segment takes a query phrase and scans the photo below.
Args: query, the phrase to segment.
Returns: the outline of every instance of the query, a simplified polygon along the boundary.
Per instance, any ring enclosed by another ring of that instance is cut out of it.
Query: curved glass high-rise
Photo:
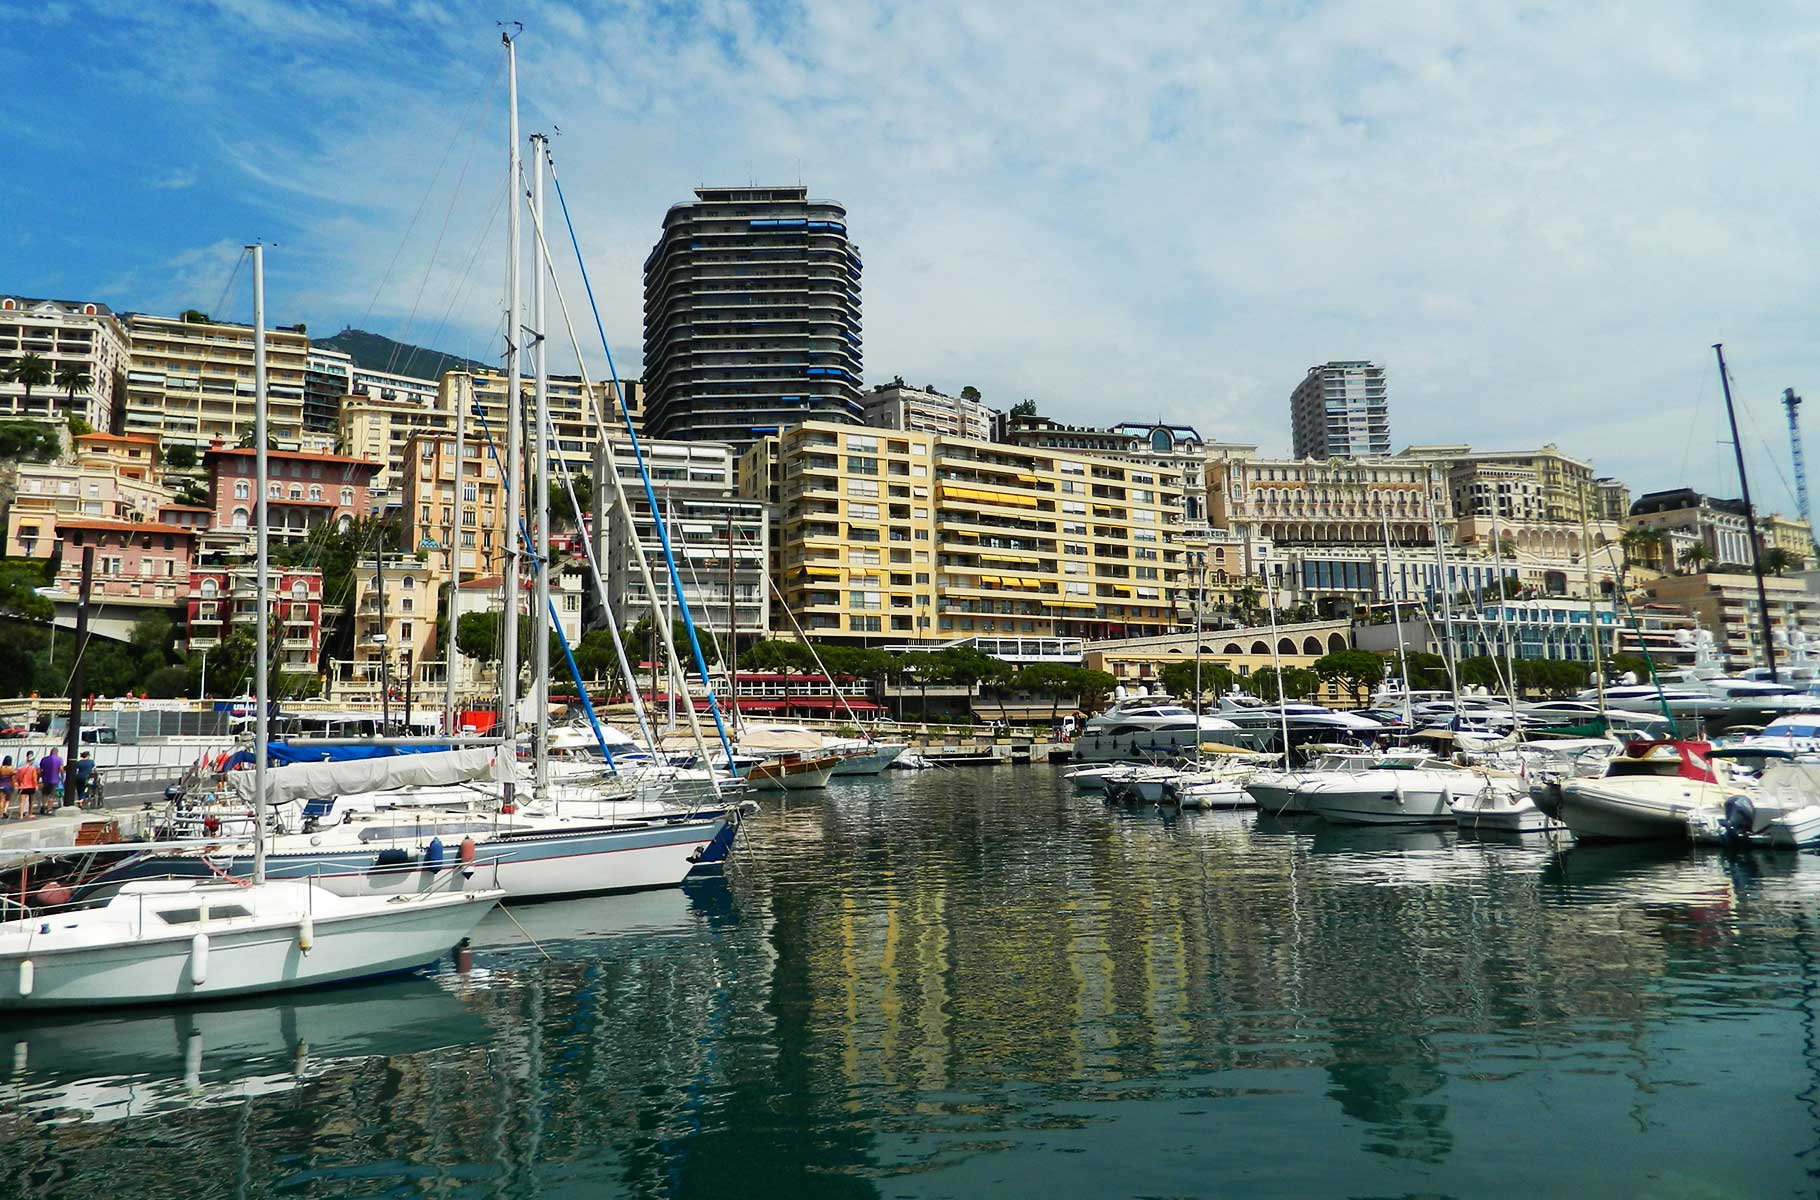
[[[696,188],[697,201],[673,206],[665,216],[662,234],[644,264],[644,374],[646,428],[652,436],[727,441],[740,454],[760,437],[809,420],[860,422],[862,360],[859,250],[848,240],[845,209],[835,201],[809,199],[805,187]]]

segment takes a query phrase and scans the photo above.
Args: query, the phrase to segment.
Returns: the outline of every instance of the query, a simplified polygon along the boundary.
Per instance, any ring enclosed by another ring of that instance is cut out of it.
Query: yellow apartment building
[[[415,399],[386,399],[365,395],[350,395],[342,399],[337,424],[337,452],[379,464],[382,468],[374,480],[373,489],[395,497],[403,487],[402,470],[409,442],[420,434],[450,433],[451,443],[454,420],[449,394],[439,390],[435,404],[429,407]]]
[[[812,421],[759,441],[740,462],[741,493],[774,503],[773,569],[787,608],[810,637],[938,643],[976,635],[1030,635],[1094,638],[1139,636],[1169,631],[1183,564],[1179,538],[1180,488],[1146,466],[1074,451],[1008,445],[909,431],[888,431]]]
[[[395,467],[410,546],[421,550],[447,574],[458,569],[461,581],[502,573],[505,546],[505,496],[498,464],[484,446],[468,440],[461,470],[461,526],[456,529],[455,478],[456,439],[453,434],[419,431],[406,442]],[[459,557],[451,566],[451,550]]]
[[[219,322],[188,322],[180,318],[130,314],[127,319],[130,354],[121,432],[154,435],[164,447],[183,443],[202,450],[214,442],[235,446],[254,428],[254,332],[252,326]],[[304,389],[309,346],[306,334],[287,328],[267,329],[268,429],[277,449],[330,450],[327,436],[313,434],[306,440],[303,428]]]
[[[612,384],[595,383],[593,390],[600,398],[599,405],[586,395],[579,376],[554,376],[548,381],[548,399],[552,429],[551,478],[560,478],[558,459],[575,475],[590,475],[599,438],[596,410],[604,414],[616,435],[624,432],[619,410],[607,400]],[[474,373],[446,372],[440,383],[439,408],[453,415],[459,397],[468,401],[467,437],[480,444],[490,435],[502,458],[507,438],[507,376],[501,372]],[[522,382],[522,406],[510,410],[526,420],[527,438],[535,383],[527,373]],[[642,390],[636,380],[622,381],[622,389],[638,427]]]

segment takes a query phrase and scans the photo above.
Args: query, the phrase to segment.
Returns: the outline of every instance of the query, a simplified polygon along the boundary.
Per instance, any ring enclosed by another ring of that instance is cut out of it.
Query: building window
[[[235,482],[234,495],[235,499],[244,500],[250,498],[250,487],[249,482],[243,479]]]
[[[244,508],[237,507],[233,510],[232,517],[232,526],[237,529],[242,529],[247,528],[249,519],[248,511]]]
[[[323,499],[323,490],[320,484],[311,484],[309,491],[309,500],[320,503]]]

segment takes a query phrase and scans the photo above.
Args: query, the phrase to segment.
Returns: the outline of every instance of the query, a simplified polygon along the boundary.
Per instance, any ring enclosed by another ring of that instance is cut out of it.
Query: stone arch
[[[1235,642],[1226,644],[1221,652],[1222,654],[1233,655],[1243,654],[1243,650],[1239,644]]]
[[[1270,652],[1270,648],[1267,642],[1260,640],[1252,642],[1250,653],[1257,655],[1268,655]]]
[[[1278,642],[1278,654],[1297,654],[1296,642],[1291,638],[1286,636],[1280,638]]]
[[[1303,653],[1314,656],[1318,656],[1323,653],[1321,642],[1317,636],[1309,635],[1303,639]]]
[[[1328,636],[1327,643],[1329,651],[1342,651],[1348,648],[1347,640],[1345,636],[1336,632]]]

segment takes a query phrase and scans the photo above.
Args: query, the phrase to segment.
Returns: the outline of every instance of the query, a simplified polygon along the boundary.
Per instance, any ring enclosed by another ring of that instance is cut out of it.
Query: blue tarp
[[[278,766],[310,762],[354,761],[381,758],[401,754],[448,751],[453,747],[446,745],[374,746],[370,745],[330,746],[311,745],[295,746],[281,742],[269,742],[268,747],[270,763]]]

